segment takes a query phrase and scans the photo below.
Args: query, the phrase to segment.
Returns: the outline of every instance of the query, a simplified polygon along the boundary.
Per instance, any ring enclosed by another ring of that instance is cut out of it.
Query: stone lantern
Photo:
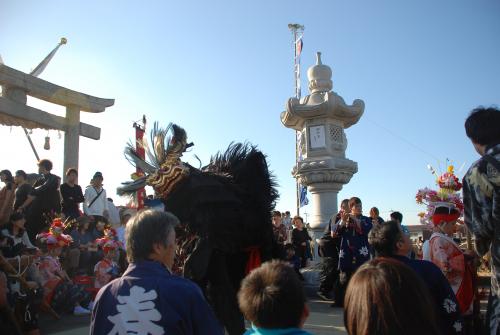
[[[322,233],[330,218],[336,214],[338,209],[337,196],[343,185],[348,183],[353,175],[358,170],[357,163],[344,157],[347,144],[347,140],[344,130],[358,122],[364,111],[364,101],[357,99],[351,105],[347,105],[341,96],[332,91],[332,71],[329,66],[321,64],[321,52],[317,52],[317,64],[309,68],[307,72],[310,94],[300,100],[291,97],[286,104],[286,111],[281,113],[281,120],[284,126],[300,132],[299,151],[302,158],[292,170],[292,174],[303,185],[307,186],[312,203],[312,214],[308,222],[314,233],[314,238],[318,238]]]

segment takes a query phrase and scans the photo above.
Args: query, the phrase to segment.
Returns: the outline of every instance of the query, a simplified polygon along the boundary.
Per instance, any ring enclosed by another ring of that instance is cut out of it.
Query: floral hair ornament
[[[73,241],[72,237],[64,233],[66,226],[60,218],[54,218],[48,232],[41,233],[36,236],[37,241],[43,244],[46,244],[48,249],[55,249],[55,248],[68,246]]]
[[[415,197],[417,204],[423,204],[427,206],[427,210],[418,214],[419,217],[422,224],[432,225],[437,225],[442,222],[451,222],[455,221],[461,217],[463,213],[464,207],[459,191],[461,190],[462,185],[454,173],[454,166],[449,164],[445,173],[438,175],[433,167],[429,165],[428,167],[431,172],[436,178],[437,190],[427,188],[419,189]],[[436,208],[439,208],[438,213],[436,213]]]
[[[111,250],[115,250],[121,247],[122,247],[122,243],[117,239],[117,233],[115,229],[111,228],[104,230],[104,237],[101,238],[96,240],[97,243],[102,249],[106,254]]]

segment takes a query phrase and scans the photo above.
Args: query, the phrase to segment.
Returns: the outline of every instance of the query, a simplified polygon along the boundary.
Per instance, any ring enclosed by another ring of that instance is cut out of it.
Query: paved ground
[[[306,323],[304,328],[313,334],[320,335],[327,334],[334,335],[347,334],[343,325],[343,309],[330,307],[330,303],[315,299],[310,299],[309,304],[311,311],[310,315]]]
[[[314,288],[306,288],[309,298],[308,303],[311,311],[310,316],[306,322],[305,328],[312,333],[317,335],[330,334],[328,335],[346,334],[343,325],[343,309],[330,307],[330,303],[319,300],[314,293]],[[89,317],[78,317],[70,315],[63,316],[60,320],[53,320],[47,315],[41,315],[40,325],[42,334],[65,335],[81,335],[89,333]]]
[[[309,300],[308,304],[310,308],[310,315],[305,325],[305,329],[316,335],[334,335],[347,334],[343,326],[343,310],[340,308],[334,308],[330,307],[330,303],[319,299],[315,294],[316,288],[311,285],[306,285],[305,289]],[[81,335],[89,333],[89,317],[79,317],[68,315],[59,320],[53,320],[47,314],[41,315],[40,322],[41,334],[68,335]],[[481,302],[481,311],[484,315],[487,302],[486,300],[489,293],[489,277],[480,281],[480,288],[479,292],[482,297]]]

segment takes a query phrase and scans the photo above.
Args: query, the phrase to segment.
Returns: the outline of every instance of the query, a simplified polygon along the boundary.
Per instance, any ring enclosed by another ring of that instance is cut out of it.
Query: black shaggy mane
[[[276,201],[279,197],[279,193],[276,189],[277,184],[275,178],[269,171],[265,155],[255,146],[248,143],[231,143],[224,152],[220,152],[211,157],[209,164],[202,169],[202,171],[218,175],[227,176],[231,177],[232,181],[243,189],[257,202],[256,204],[264,213],[270,213],[275,206]]]

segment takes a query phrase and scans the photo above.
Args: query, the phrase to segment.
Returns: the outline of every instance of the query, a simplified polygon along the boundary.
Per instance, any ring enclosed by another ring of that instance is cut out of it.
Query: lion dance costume
[[[181,223],[176,229],[177,243],[176,259],[173,271],[179,273],[195,282],[201,287],[219,319],[224,325],[229,334],[241,334],[245,331],[243,317],[238,307],[236,296],[241,281],[250,270],[272,257],[274,243],[270,213],[278,196],[264,154],[249,144],[232,143],[227,150],[212,157],[208,165],[199,169],[181,161],[182,154],[194,144],[187,142],[186,131],[173,123],[163,130],[156,122],[151,132],[151,148],[144,144],[148,160],[142,159],[130,143],[127,147],[125,153],[130,162],[144,171],[144,175],[118,189],[118,194],[132,194],[146,185],[154,187],[156,198],[161,198],[165,205],[165,209],[178,217]]]

